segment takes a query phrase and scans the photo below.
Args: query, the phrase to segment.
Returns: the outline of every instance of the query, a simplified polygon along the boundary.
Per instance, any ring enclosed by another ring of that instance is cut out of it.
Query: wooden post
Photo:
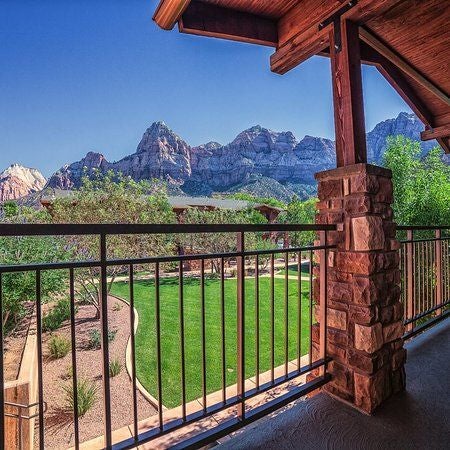
[[[319,277],[320,285],[319,289],[320,295],[319,304],[320,311],[319,315],[320,325],[319,331],[320,335],[320,346],[319,350],[320,354],[320,359],[324,360],[326,359],[327,345],[327,335],[326,337],[327,329],[327,284],[327,252],[326,248],[320,249],[319,264],[320,275]],[[327,231],[320,231],[320,246],[327,246]],[[325,365],[320,368],[319,373],[324,376],[327,367]]]
[[[435,249],[436,271],[436,306],[442,305],[443,300],[443,282],[442,259],[442,251],[441,230],[439,229],[435,231]],[[436,311],[437,315],[442,315],[442,308],[440,308]]]
[[[407,233],[406,254],[407,262],[406,285],[406,308],[405,319],[407,320],[413,317],[415,313],[414,302],[415,289],[414,268],[414,256],[413,231],[408,229]],[[411,331],[413,328],[413,321],[406,326],[407,331]]]
[[[367,162],[367,158],[364,115],[359,36],[358,25],[348,20],[342,20],[338,18],[333,25],[330,37],[331,62],[336,144],[337,167]]]

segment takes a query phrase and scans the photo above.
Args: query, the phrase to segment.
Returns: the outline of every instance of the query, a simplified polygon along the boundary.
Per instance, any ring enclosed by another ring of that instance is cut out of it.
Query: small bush
[[[64,373],[61,376],[62,379],[67,380],[72,379],[73,375],[73,369],[72,365],[69,365],[66,369]]]
[[[113,307],[112,309],[116,312],[119,311],[123,308],[123,305],[117,302],[116,302]]]
[[[118,359],[113,359],[115,360],[110,361],[109,370],[109,376],[112,378],[116,376],[121,372],[122,368],[122,366]]]
[[[63,322],[70,319],[70,301],[66,299],[58,301],[55,307],[44,316],[42,321],[43,327],[43,332],[49,331],[53,331],[61,327]]]
[[[86,379],[79,379],[77,382],[77,403],[78,416],[81,417],[85,415],[92,407],[96,401],[97,391],[97,387],[94,382]],[[65,393],[65,400],[67,408],[73,411],[74,405],[74,396],[72,383],[67,385],[63,386],[63,389]]]
[[[67,338],[58,335],[54,335],[49,339],[48,343],[48,347],[50,354],[53,359],[58,359],[63,357],[67,355],[70,350],[71,346],[71,342]]]
[[[90,331],[89,336],[89,341],[88,348],[93,349],[100,349],[101,347],[101,334],[99,330],[98,329],[94,329]],[[118,330],[111,330],[109,331],[108,332],[108,342],[112,342],[115,338],[117,331]]]

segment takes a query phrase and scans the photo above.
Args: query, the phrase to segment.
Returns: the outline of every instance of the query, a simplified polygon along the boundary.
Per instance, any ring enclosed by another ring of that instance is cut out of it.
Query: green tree
[[[55,262],[62,261],[70,257],[70,253],[65,246],[64,240],[60,238],[50,237],[16,236],[10,237],[0,237],[0,265],[17,265],[34,263]],[[2,315],[2,323],[8,330],[12,329],[25,313],[27,302],[36,302],[36,271],[22,271],[24,272],[3,273],[2,278],[3,310]],[[60,295],[66,290],[67,272],[60,270],[41,271],[41,300],[45,302],[55,295]],[[31,208],[16,208],[16,215],[10,215],[1,222],[6,223],[36,223],[49,222],[50,216],[44,211],[36,211]]]
[[[208,210],[195,208],[190,208],[184,212],[181,222],[191,224],[261,224],[267,223],[266,218],[260,213],[252,208],[240,211],[225,209]],[[194,233],[196,234],[182,235],[178,236],[178,242],[180,246],[184,248],[187,253],[224,253],[236,251],[237,237],[235,233]],[[264,247],[264,233],[246,233],[245,245],[247,249],[258,249]],[[217,260],[212,260],[212,269],[218,272],[221,270]]]
[[[17,202],[11,200],[3,203],[2,208],[5,217],[8,218],[14,217],[18,215],[19,211],[19,207],[17,203]]]
[[[401,136],[388,139],[388,144],[384,159],[384,165],[392,171],[393,177],[394,197],[393,208],[396,222],[402,225],[448,225],[450,221],[450,167],[442,161],[442,150],[437,147],[431,150],[424,158],[420,158],[421,152],[420,143]]]
[[[279,220],[281,223],[294,224],[314,224],[315,222],[316,207],[317,199],[315,198],[311,198],[305,201],[301,201],[295,196],[287,206],[286,211],[279,215]],[[310,232],[301,231],[297,232],[289,232],[290,245],[295,246],[305,246],[310,245],[313,243],[315,236],[315,232]]]
[[[151,182],[145,181],[136,182],[130,178],[109,171],[106,175],[100,174],[90,178],[84,177],[80,189],[75,191],[72,196],[55,200],[52,205],[51,212],[54,223],[118,223],[139,224],[176,223],[176,218],[168,201],[164,183],[156,180]],[[112,259],[119,259],[143,257],[171,253],[173,249],[173,238],[169,235],[124,235],[107,237],[107,258]],[[96,309],[99,317],[99,303],[100,295],[99,268],[90,268],[76,271],[76,290],[83,300],[93,305]],[[74,236],[69,239],[68,246],[77,258],[82,260],[99,258],[99,237],[85,236]],[[117,275],[125,271],[126,267],[119,265],[108,267],[108,293]]]

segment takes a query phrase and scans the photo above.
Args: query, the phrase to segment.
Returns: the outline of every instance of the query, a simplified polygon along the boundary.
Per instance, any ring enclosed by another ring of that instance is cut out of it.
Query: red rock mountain
[[[29,168],[17,164],[13,164],[1,173],[0,174],[0,203],[9,200],[15,200],[35,192],[42,190],[46,183],[46,179],[44,177],[37,169]]]

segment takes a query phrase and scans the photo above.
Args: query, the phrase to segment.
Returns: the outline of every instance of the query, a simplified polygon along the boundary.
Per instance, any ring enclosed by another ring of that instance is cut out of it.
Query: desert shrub
[[[93,349],[100,349],[101,347],[101,334],[99,330],[98,329],[94,329],[90,331],[89,335],[89,339],[88,348]],[[118,330],[109,330],[108,333],[108,342],[112,342],[115,338],[117,331]]]
[[[55,307],[46,314],[43,318],[43,331],[53,331],[61,327],[63,322],[70,319],[70,301],[67,299],[59,300]]]
[[[73,369],[72,365],[68,365],[64,373],[61,376],[61,378],[65,380],[72,379],[73,375]]]
[[[117,302],[116,302],[113,307],[112,309],[116,312],[119,311],[123,308],[123,305]]]
[[[110,361],[109,370],[109,375],[111,378],[116,376],[121,372],[122,368],[122,366],[119,360],[118,359],[114,359]]]
[[[86,379],[79,379],[77,382],[77,404],[78,416],[81,417],[92,408],[96,400],[97,392],[97,387],[94,382]],[[74,406],[74,396],[73,387],[71,383],[62,387],[65,393],[65,402],[68,409],[73,410]]]
[[[50,338],[48,343],[48,347],[50,354],[53,359],[58,359],[63,357],[67,355],[70,350],[71,346],[71,342],[66,337],[55,335]]]

